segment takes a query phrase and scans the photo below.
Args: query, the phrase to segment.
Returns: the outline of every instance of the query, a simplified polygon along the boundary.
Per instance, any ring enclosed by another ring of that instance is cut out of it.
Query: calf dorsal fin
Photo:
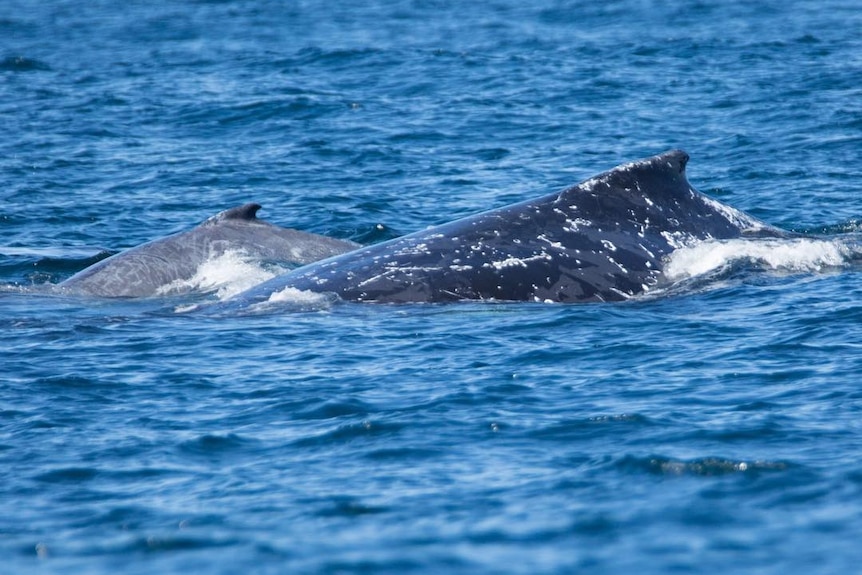
[[[216,217],[217,220],[236,220],[249,221],[256,220],[256,213],[262,206],[256,203],[246,203],[246,204],[229,209],[219,213]]]

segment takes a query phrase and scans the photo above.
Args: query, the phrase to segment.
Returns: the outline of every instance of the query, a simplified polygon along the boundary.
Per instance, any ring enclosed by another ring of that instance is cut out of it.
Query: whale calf
[[[285,288],[337,295],[340,299],[358,302],[442,302],[464,300],[567,302],[596,302],[625,300],[662,284],[663,259],[674,250],[703,240],[745,237],[784,237],[787,233],[699,193],[689,183],[684,172],[690,156],[678,149],[649,158],[619,166],[562,191],[478,214],[323,260],[285,273],[237,295],[232,304],[241,308],[264,302]]]
[[[257,218],[256,213],[262,207],[254,202],[221,212],[209,218],[193,229],[155,240],[119,253],[97,262],[57,285],[66,293],[104,297],[146,297],[158,295],[174,282],[191,278],[202,264],[233,250],[251,259],[298,265],[306,264],[356,249],[359,244],[277,226]]]

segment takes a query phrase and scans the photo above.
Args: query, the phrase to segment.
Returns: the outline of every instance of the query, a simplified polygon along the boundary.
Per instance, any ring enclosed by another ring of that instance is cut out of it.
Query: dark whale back
[[[334,293],[344,300],[382,302],[437,302],[457,300],[501,300],[570,302],[623,300],[650,289],[661,281],[663,257],[679,247],[710,238],[733,238],[749,233],[781,233],[734,209],[701,195],[686,181],[685,169],[689,155],[677,150],[618,167],[558,193],[478,214],[302,267],[275,278],[238,296],[240,305],[263,301],[284,288]]]

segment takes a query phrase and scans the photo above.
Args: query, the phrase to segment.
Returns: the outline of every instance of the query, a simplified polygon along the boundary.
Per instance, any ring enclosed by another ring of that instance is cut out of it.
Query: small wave
[[[633,472],[646,472],[652,474],[671,476],[689,475],[706,477],[727,475],[738,473],[756,473],[770,471],[784,471],[790,467],[787,463],[778,461],[749,461],[710,457],[703,458],[687,461],[658,456],[650,457],[643,457],[627,456],[617,463],[621,469]]]
[[[179,449],[185,453],[196,455],[210,455],[245,450],[254,445],[254,441],[238,435],[231,433],[226,435],[221,435],[207,434],[185,441],[179,445]]]
[[[357,422],[352,422],[334,427],[320,433],[299,438],[292,443],[297,447],[311,447],[341,444],[363,439],[371,436],[394,435],[400,432],[403,428],[403,424],[372,421],[367,419]]]
[[[317,512],[320,517],[354,517],[364,515],[384,513],[390,509],[382,506],[366,504],[352,497],[339,495],[333,498],[331,503]]]
[[[860,255],[860,250],[840,239],[819,239],[811,238],[771,239],[740,239],[708,241],[674,251],[667,259],[664,269],[665,277],[673,283],[696,277],[723,272],[740,263],[771,271],[798,272],[816,272],[825,269],[845,266],[856,256]]]
[[[358,400],[351,399],[344,401],[327,400],[316,404],[312,407],[298,411],[293,415],[299,419],[315,420],[322,419],[330,419],[347,416],[367,416],[374,410],[373,407]]]
[[[0,71],[22,72],[39,71],[45,71],[50,70],[50,67],[45,63],[38,60],[20,56],[9,56],[0,60]]]
[[[85,467],[63,467],[65,468],[54,469],[38,475],[36,479],[41,482],[52,483],[69,483],[78,484],[95,478],[98,473],[95,468]]]
[[[13,246],[0,246],[0,276],[12,279],[10,283],[17,287],[55,283],[113,254],[112,253],[92,248],[79,248],[71,247],[49,248]],[[8,285],[0,289],[9,290]]]
[[[794,230],[802,234],[808,234],[831,235],[843,234],[862,233],[862,220],[856,219],[851,219],[846,221],[836,224],[814,228]]]
[[[86,260],[94,258],[102,259],[117,252],[108,252],[97,248],[75,247],[29,247],[0,245],[0,256],[40,259],[53,260]]]

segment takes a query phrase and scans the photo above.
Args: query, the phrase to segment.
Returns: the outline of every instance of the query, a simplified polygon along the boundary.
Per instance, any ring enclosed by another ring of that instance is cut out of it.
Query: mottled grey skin
[[[149,242],[109,257],[81,271],[59,285],[65,292],[104,297],[146,297],[159,295],[164,288],[174,282],[192,278],[200,265],[229,251],[236,251],[253,260],[302,265],[357,249],[358,244],[285,228],[257,219],[256,212],[262,207],[254,202],[218,213],[191,230]]]
[[[460,300],[491,300],[573,302],[621,301],[661,284],[663,259],[675,249],[700,240],[755,236],[785,236],[783,232],[698,193],[686,180],[685,167],[689,157],[685,152],[675,150],[637,162],[625,164],[558,193],[479,214],[292,270],[242,293],[235,297],[233,307],[241,308],[269,300],[271,295],[285,288],[336,294],[340,299],[361,302],[442,302]]]

